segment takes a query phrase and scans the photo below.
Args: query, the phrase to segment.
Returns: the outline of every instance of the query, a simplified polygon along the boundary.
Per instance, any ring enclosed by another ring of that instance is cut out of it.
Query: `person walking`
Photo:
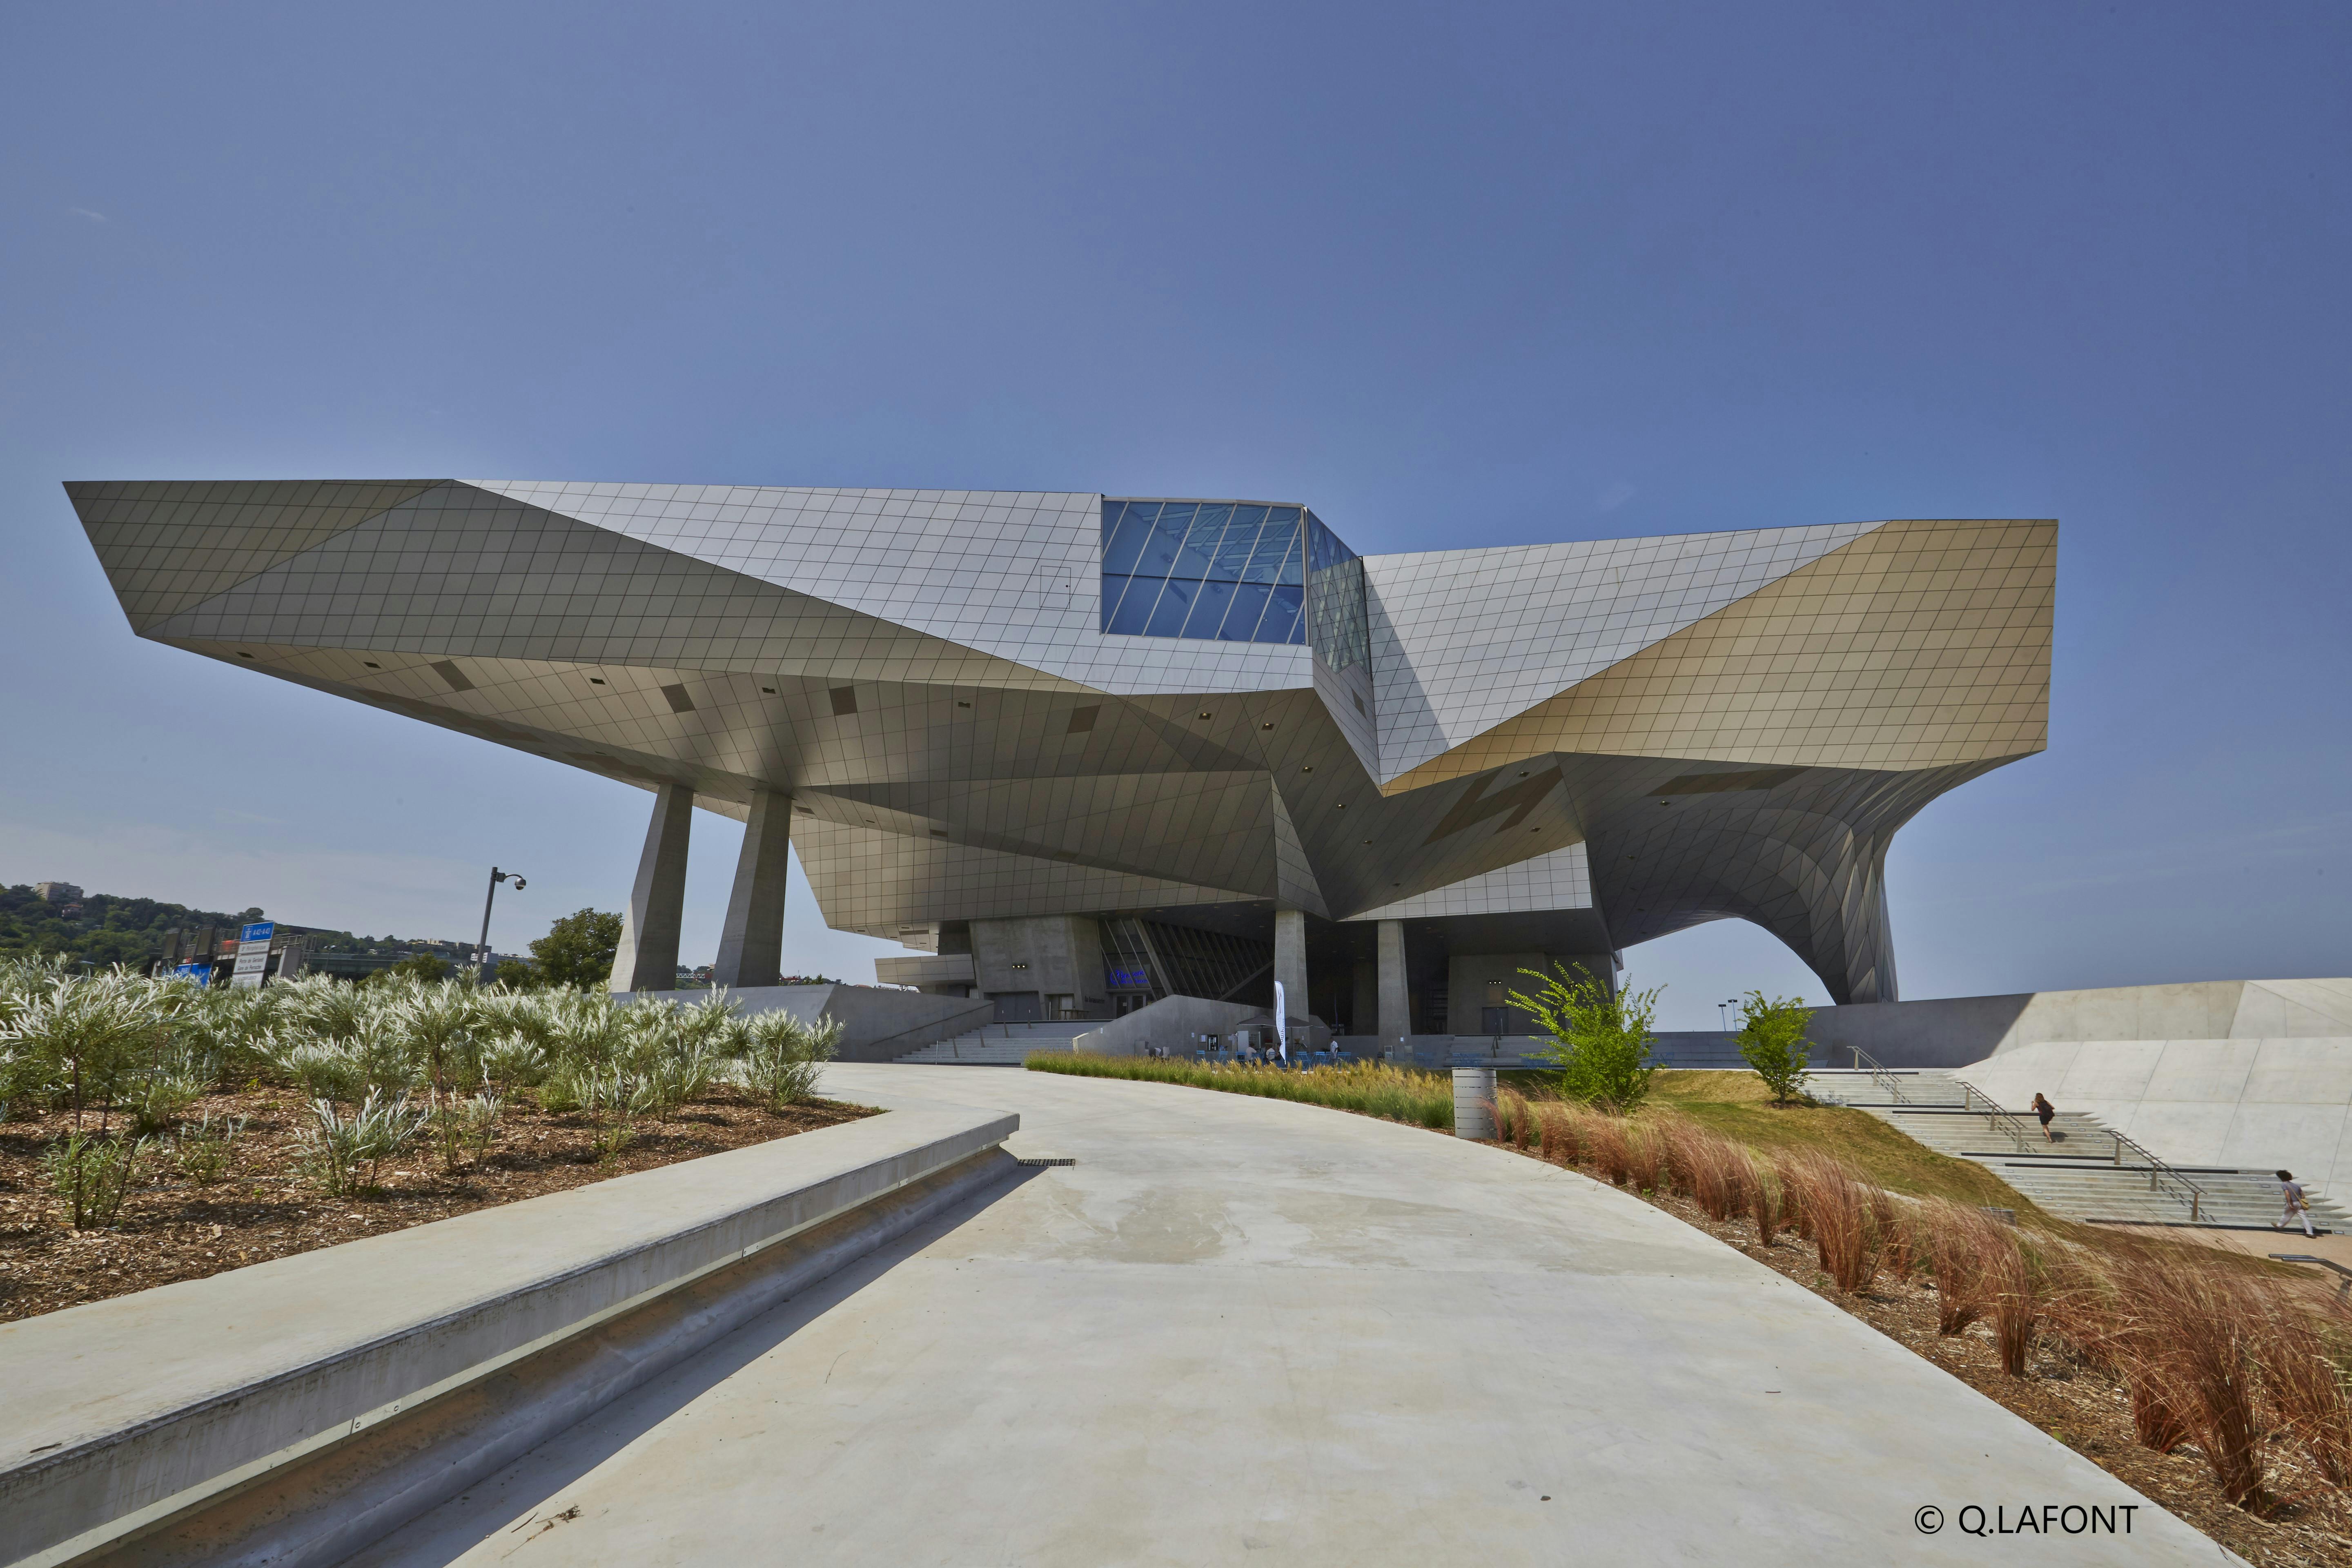
[[[2051,1128],[2055,1113],[2054,1106],[2041,1093],[2037,1092],[2033,1097],[2032,1107],[2039,1121],[2044,1132],[2046,1142],[2054,1142],[2054,1133]]]
[[[2281,1184],[2284,1212],[2281,1220],[2273,1222],[2273,1229],[2284,1229],[2299,1218],[2306,1237],[2316,1237],[2310,1217],[2307,1199],[2303,1184],[2296,1181],[2290,1171],[2280,1169],[2274,1173]]]

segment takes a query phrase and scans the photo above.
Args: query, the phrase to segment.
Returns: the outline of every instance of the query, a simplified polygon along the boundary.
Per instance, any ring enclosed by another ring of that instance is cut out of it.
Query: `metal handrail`
[[[2114,1142],[2114,1163],[2120,1167],[2124,1150],[2129,1148],[2148,1169],[2150,1191],[2163,1191],[2188,1206],[2191,1223],[2201,1222],[2202,1189],[2135,1141],[2111,1128],[2102,1128]],[[2030,1152],[2030,1137],[2020,1117],[1999,1104],[1963,1079],[1954,1079],[1962,1087],[1964,1111],[1986,1116],[1988,1130],[2006,1132],[2020,1153]],[[1874,1083],[1884,1088],[1897,1104],[1909,1104],[1891,1072],[1858,1047],[1849,1047],[1858,1070],[1868,1070]]]
[[[2120,1165],[2122,1151],[2127,1147],[2138,1155],[2149,1169],[2151,1190],[2158,1190],[2159,1176],[2185,1192],[2192,1222],[2201,1219],[2202,1189],[2133,1140],[2112,1129],[2105,1129],[2116,1143],[2115,1163]],[[2182,1191],[2172,1194],[2178,1199],[2182,1198]]]
[[[1892,1073],[1858,1047],[1849,1047],[1858,1070],[1866,1070],[1873,1079],[1874,1084],[1885,1089],[1897,1105],[1911,1103],[1902,1092],[1899,1085]]]
[[[2019,1153],[2029,1152],[2028,1136],[2021,1121],[2015,1114],[2008,1111],[1964,1080],[1959,1081],[1964,1096],[1964,1110],[1986,1115],[1989,1130],[2006,1131]],[[1980,1108],[1977,1103],[1980,1100],[1983,1103]]]

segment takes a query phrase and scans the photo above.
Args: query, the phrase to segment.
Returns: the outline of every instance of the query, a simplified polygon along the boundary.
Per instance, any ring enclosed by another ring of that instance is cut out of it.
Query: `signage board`
[[[190,980],[201,984],[209,984],[213,973],[213,964],[207,961],[178,964],[171,971],[173,975]]]
[[[1148,970],[1141,966],[1131,967],[1109,966],[1108,972],[1109,986],[1114,989],[1148,989],[1150,985]]]
[[[231,984],[237,988],[258,988],[264,984],[269,952],[275,930],[274,922],[246,923],[239,932]]]

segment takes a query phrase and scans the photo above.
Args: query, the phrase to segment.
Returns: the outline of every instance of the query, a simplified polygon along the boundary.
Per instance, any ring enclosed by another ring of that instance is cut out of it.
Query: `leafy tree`
[[[623,928],[622,915],[583,909],[554,921],[548,935],[530,943],[535,967],[545,984],[594,991],[608,985]]]
[[[1766,999],[1759,990],[1741,1000],[1742,1027],[1738,1037],[1742,1057],[1772,1090],[1775,1103],[1784,1104],[1802,1092],[1808,1075],[1809,1044],[1804,1036],[1813,1011],[1796,998]]]
[[[492,975],[492,982],[515,991],[528,991],[539,989],[546,983],[538,968],[529,961],[514,958],[504,958],[498,963]]]
[[[431,952],[415,952],[367,977],[370,983],[394,984],[409,979],[434,984],[449,977],[451,967],[447,961]]]
[[[1556,963],[1551,974],[1532,969],[1519,972],[1543,983],[1532,995],[1513,992],[1509,1002],[1533,1016],[1555,1042],[1545,1053],[1560,1068],[1560,1091],[1570,1098],[1628,1113],[1640,1107],[1656,1068],[1649,1060],[1655,1002],[1661,988],[1633,994],[1612,993],[1580,964],[1574,972]]]

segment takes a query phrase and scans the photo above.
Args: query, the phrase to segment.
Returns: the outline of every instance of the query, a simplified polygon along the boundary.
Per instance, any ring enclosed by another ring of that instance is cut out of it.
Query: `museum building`
[[[1896,998],[1883,868],[1893,834],[1938,794],[2046,745],[2057,525],[2048,521],[1892,521],[1360,556],[1300,504],[1039,493],[438,480],[71,483],[66,488],[137,635],[638,785],[653,796],[614,989],[672,985],[694,807],[745,821],[716,978],[740,987],[778,979],[788,848],[796,847],[827,923],[898,941],[910,955],[877,963],[881,980],[995,999],[1001,1018],[1109,1017],[1168,994],[1267,1005],[1280,979],[1292,1014],[1356,1036],[1526,1033],[1507,997],[1523,968],[1567,963],[1612,981],[1626,948],[1717,918],[1751,920],[1788,944],[1841,1004]]]

